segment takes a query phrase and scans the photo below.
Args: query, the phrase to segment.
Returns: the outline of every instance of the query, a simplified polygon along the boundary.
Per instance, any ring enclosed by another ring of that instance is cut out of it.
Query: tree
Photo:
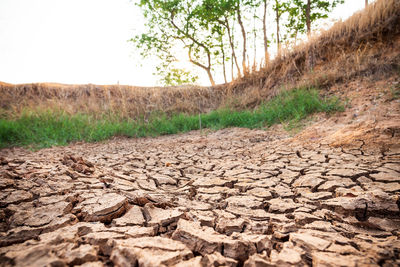
[[[270,39],[267,33],[268,26],[267,17],[270,11],[274,12],[276,23],[276,31],[273,35],[276,40],[278,50],[280,54],[282,40],[289,38],[296,39],[298,34],[310,34],[314,22],[321,18],[326,18],[329,12],[338,4],[345,0],[137,0],[145,16],[145,32],[132,39],[144,57],[157,57],[161,62],[156,69],[164,84],[175,84],[195,81],[196,77],[184,70],[177,68],[175,63],[184,56],[195,66],[206,72],[212,85],[216,85],[213,75],[218,68],[223,76],[225,82],[227,82],[227,70],[231,69],[233,78],[236,71],[239,78],[252,70],[248,67],[253,63],[253,71],[257,66],[257,51],[262,46],[266,64],[269,59],[269,47]],[[231,60],[231,66],[225,63]],[[250,63],[250,55],[254,58]]]
[[[280,32],[280,19],[282,15],[287,9],[286,2],[275,0],[275,3],[273,8],[275,12],[276,28],[276,35],[277,47],[278,55],[281,51],[281,47]]]
[[[164,69],[173,69],[171,66],[173,62],[177,61],[176,56],[179,52],[176,48],[178,44],[186,50],[189,61],[196,66],[206,71],[211,84],[216,85],[212,73],[212,68],[214,63],[213,58],[214,52],[219,46],[214,34],[207,25],[203,23],[199,17],[198,1],[194,0],[142,0],[137,4],[142,8],[146,22],[146,33],[137,36],[131,39],[141,51],[142,56],[147,57],[154,55],[161,59]]]
[[[225,62],[230,59],[226,55],[226,43],[225,38],[227,34],[229,41],[229,45],[231,49],[232,53],[232,57],[235,61],[237,68],[239,76],[240,74],[240,70],[237,59],[235,51],[235,47],[233,39],[233,34],[229,20],[233,15],[235,11],[234,4],[235,4],[234,0],[222,0],[218,1],[212,0],[203,0],[201,4],[197,8],[197,16],[201,19],[201,24],[205,27],[210,28],[211,32],[216,36],[216,40],[219,42],[219,46],[220,50],[215,51],[213,55],[221,60],[224,78],[225,82],[227,82],[226,73],[226,67]]]
[[[246,59],[247,51],[246,53],[247,48],[246,41],[247,43],[246,32],[243,23],[241,14],[241,10],[240,5],[241,1],[239,0],[236,4],[236,11],[238,22],[240,26],[243,39],[242,59],[242,68],[244,76],[248,71],[246,64]]]
[[[365,0],[365,7],[369,6],[368,5],[368,0]]]
[[[248,67],[246,63],[247,53],[247,31],[246,31],[243,19],[243,13],[249,10],[255,10],[255,8],[259,6],[259,1],[255,0],[202,0],[202,10],[197,13],[203,18],[203,23],[209,25],[217,33],[221,33],[220,29],[216,31],[214,29],[219,28],[214,24],[218,24],[226,29],[225,33],[228,37],[229,43],[231,50],[233,59],[237,69],[238,76],[241,76],[241,70],[239,66],[236,52],[236,48],[234,40],[235,31],[234,30],[234,24],[236,21],[239,25],[242,38],[242,68],[243,74],[248,73]]]
[[[267,27],[266,22],[267,14],[268,0],[263,0],[264,5],[263,14],[263,19],[262,26],[263,30],[264,48],[264,52],[265,62],[266,64],[270,61],[269,60],[268,43],[267,30],[266,31]]]
[[[293,0],[286,3],[286,10],[289,14],[289,18],[288,22],[285,26],[292,32],[291,37],[295,37],[299,33],[307,33],[307,35],[311,35],[311,27],[312,23],[322,18],[327,18],[329,13],[339,4],[344,3],[344,0]]]

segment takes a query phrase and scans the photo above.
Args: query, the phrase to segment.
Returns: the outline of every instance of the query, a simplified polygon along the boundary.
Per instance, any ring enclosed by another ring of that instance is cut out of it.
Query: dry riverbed
[[[349,148],[331,145],[322,141],[304,143],[289,137],[284,132],[241,129],[226,129],[221,131],[204,133],[197,132],[156,138],[138,139],[117,138],[108,142],[93,144],[84,143],[32,152],[19,148],[0,151],[0,266],[63,266],[67,265],[98,266],[299,266],[394,266],[400,264],[400,149],[394,147],[384,150],[366,149],[363,142],[356,142]]]

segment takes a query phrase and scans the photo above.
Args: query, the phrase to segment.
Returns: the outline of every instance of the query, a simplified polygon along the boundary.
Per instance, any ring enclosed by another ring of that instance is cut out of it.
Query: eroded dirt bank
[[[376,265],[392,266],[400,264],[400,201],[398,197],[400,190],[400,149],[392,148],[385,151],[364,150],[362,144],[355,144],[351,149],[337,148],[318,142],[306,145],[294,142],[288,143],[289,138],[283,133],[273,135],[269,132],[240,129],[228,129],[206,134],[197,132],[153,139],[120,139],[98,144],[77,144],[62,148],[55,148],[32,152],[21,149],[3,150],[1,159],[0,202],[0,261],[2,266],[61,266],[68,265],[101,266],[258,266],[283,265],[347,266]]]

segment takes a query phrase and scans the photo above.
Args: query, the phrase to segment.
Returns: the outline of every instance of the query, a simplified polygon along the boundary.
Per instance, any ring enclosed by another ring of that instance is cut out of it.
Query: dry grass
[[[289,51],[283,51],[281,56],[259,71],[232,83],[229,87],[229,91],[236,99],[240,99],[237,106],[257,105],[261,100],[271,97],[283,88],[288,89],[304,86],[328,87],[336,83],[345,82],[360,76],[368,76],[372,78],[377,78],[398,72],[400,67],[400,0],[378,0],[363,10],[356,13],[344,22],[338,22],[328,30],[322,32],[307,42],[300,45]]]
[[[217,108],[223,96],[222,88],[216,87],[200,87],[192,86],[170,87],[152,87],[150,88],[142,87],[111,85],[112,86],[99,85],[67,85],[59,84],[39,83],[37,84],[22,84],[18,85],[0,84],[2,117],[18,116],[22,112],[27,109],[32,111],[46,109],[63,110],[69,114],[84,113],[93,115],[114,114],[124,118],[131,118],[139,116],[147,116],[154,111],[162,111],[168,113],[180,113],[207,112]]]
[[[0,117],[17,117],[23,110],[48,109],[62,110],[71,114],[79,113],[98,114],[116,114],[125,118],[130,117],[146,116],[155,111],[161,111],[169,113],[188,113],[207,112],[226,105],[240,109],[258,106],[262,101],[276,95],[279,90],[305,86],[315,86],[328,88],[334,84],[348,81],[354,77],[365,76],[373,78],[399,71],[400,53],[400,0],[378,0],[363,11],[357,13],[345,21],[336,23],[333,27],[290,51],[285,51],[267,66],[260,70],[226,85],[211,87],[185,86],[181,87],[164,87],[149,88],[128,86],[72,85],[52,84],[48,83],[15,85],[0,83]]]

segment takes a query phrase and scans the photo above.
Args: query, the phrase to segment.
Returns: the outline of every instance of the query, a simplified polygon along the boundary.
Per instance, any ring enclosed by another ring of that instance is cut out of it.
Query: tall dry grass
[[[281,55],[259,71],[237,80],[230,85],[228,90],[232,96],[240,100],[236,102],[238,107],[250,105],[257,105],[262,100],[273,96],[282,88],[288,89],[296,87],[307,86],[328,87],[336,83],[345,82],[356,77],[365,76],[377,78],[399,72],[400,64],[400,0],[379,0],[353,15],[344,22],[340,21],[336,23],[329,29],[290,50],[282,51]]]
[[[328,30],[289,51],[283,51],[281,55],[259,71],[254,72],[229,84],[213,87],[186,86],[180,87],[154,87],[150,88],[114,85],[110,86],[98,85],[68,85],[44,83],[11,85],[0,82],[0,117],[16,117],[25,109],[34,110],[51,109],[62,110],[68,113],[87,113],[96,115],[109,114],[116,114],[123,117],[147,116],[156,110],[168,113],[188,113],[207,112],[225,105],[240,109],[254,107],[262,101],[275,95],[283,88],[289,89],[301,86],[312,86],[327,87],[339,82],[344,82],[359,76],[377,77],[399,71],[400,53],[400,0],[379,0],[364,9],[343,22],[338,22]]]
[[[17,116],[27,109],[31,111],[47,109],[58,110],[62,110],[69,114],[84,113],[93,115],[114,114],[124,118],[131,118],[139,116],[149,116],[151,112],[158,111],[162,111],[168,113],[182,113],[205,112],[216,109],[224,96],[222,88],[216,87],[182,86],[172,87],[138,87],[122,85],[69,85],[49,83],[40,83],[12,85],[11,84],[0,84],[1,100],[0,108],[2,117],[8,117]]]

